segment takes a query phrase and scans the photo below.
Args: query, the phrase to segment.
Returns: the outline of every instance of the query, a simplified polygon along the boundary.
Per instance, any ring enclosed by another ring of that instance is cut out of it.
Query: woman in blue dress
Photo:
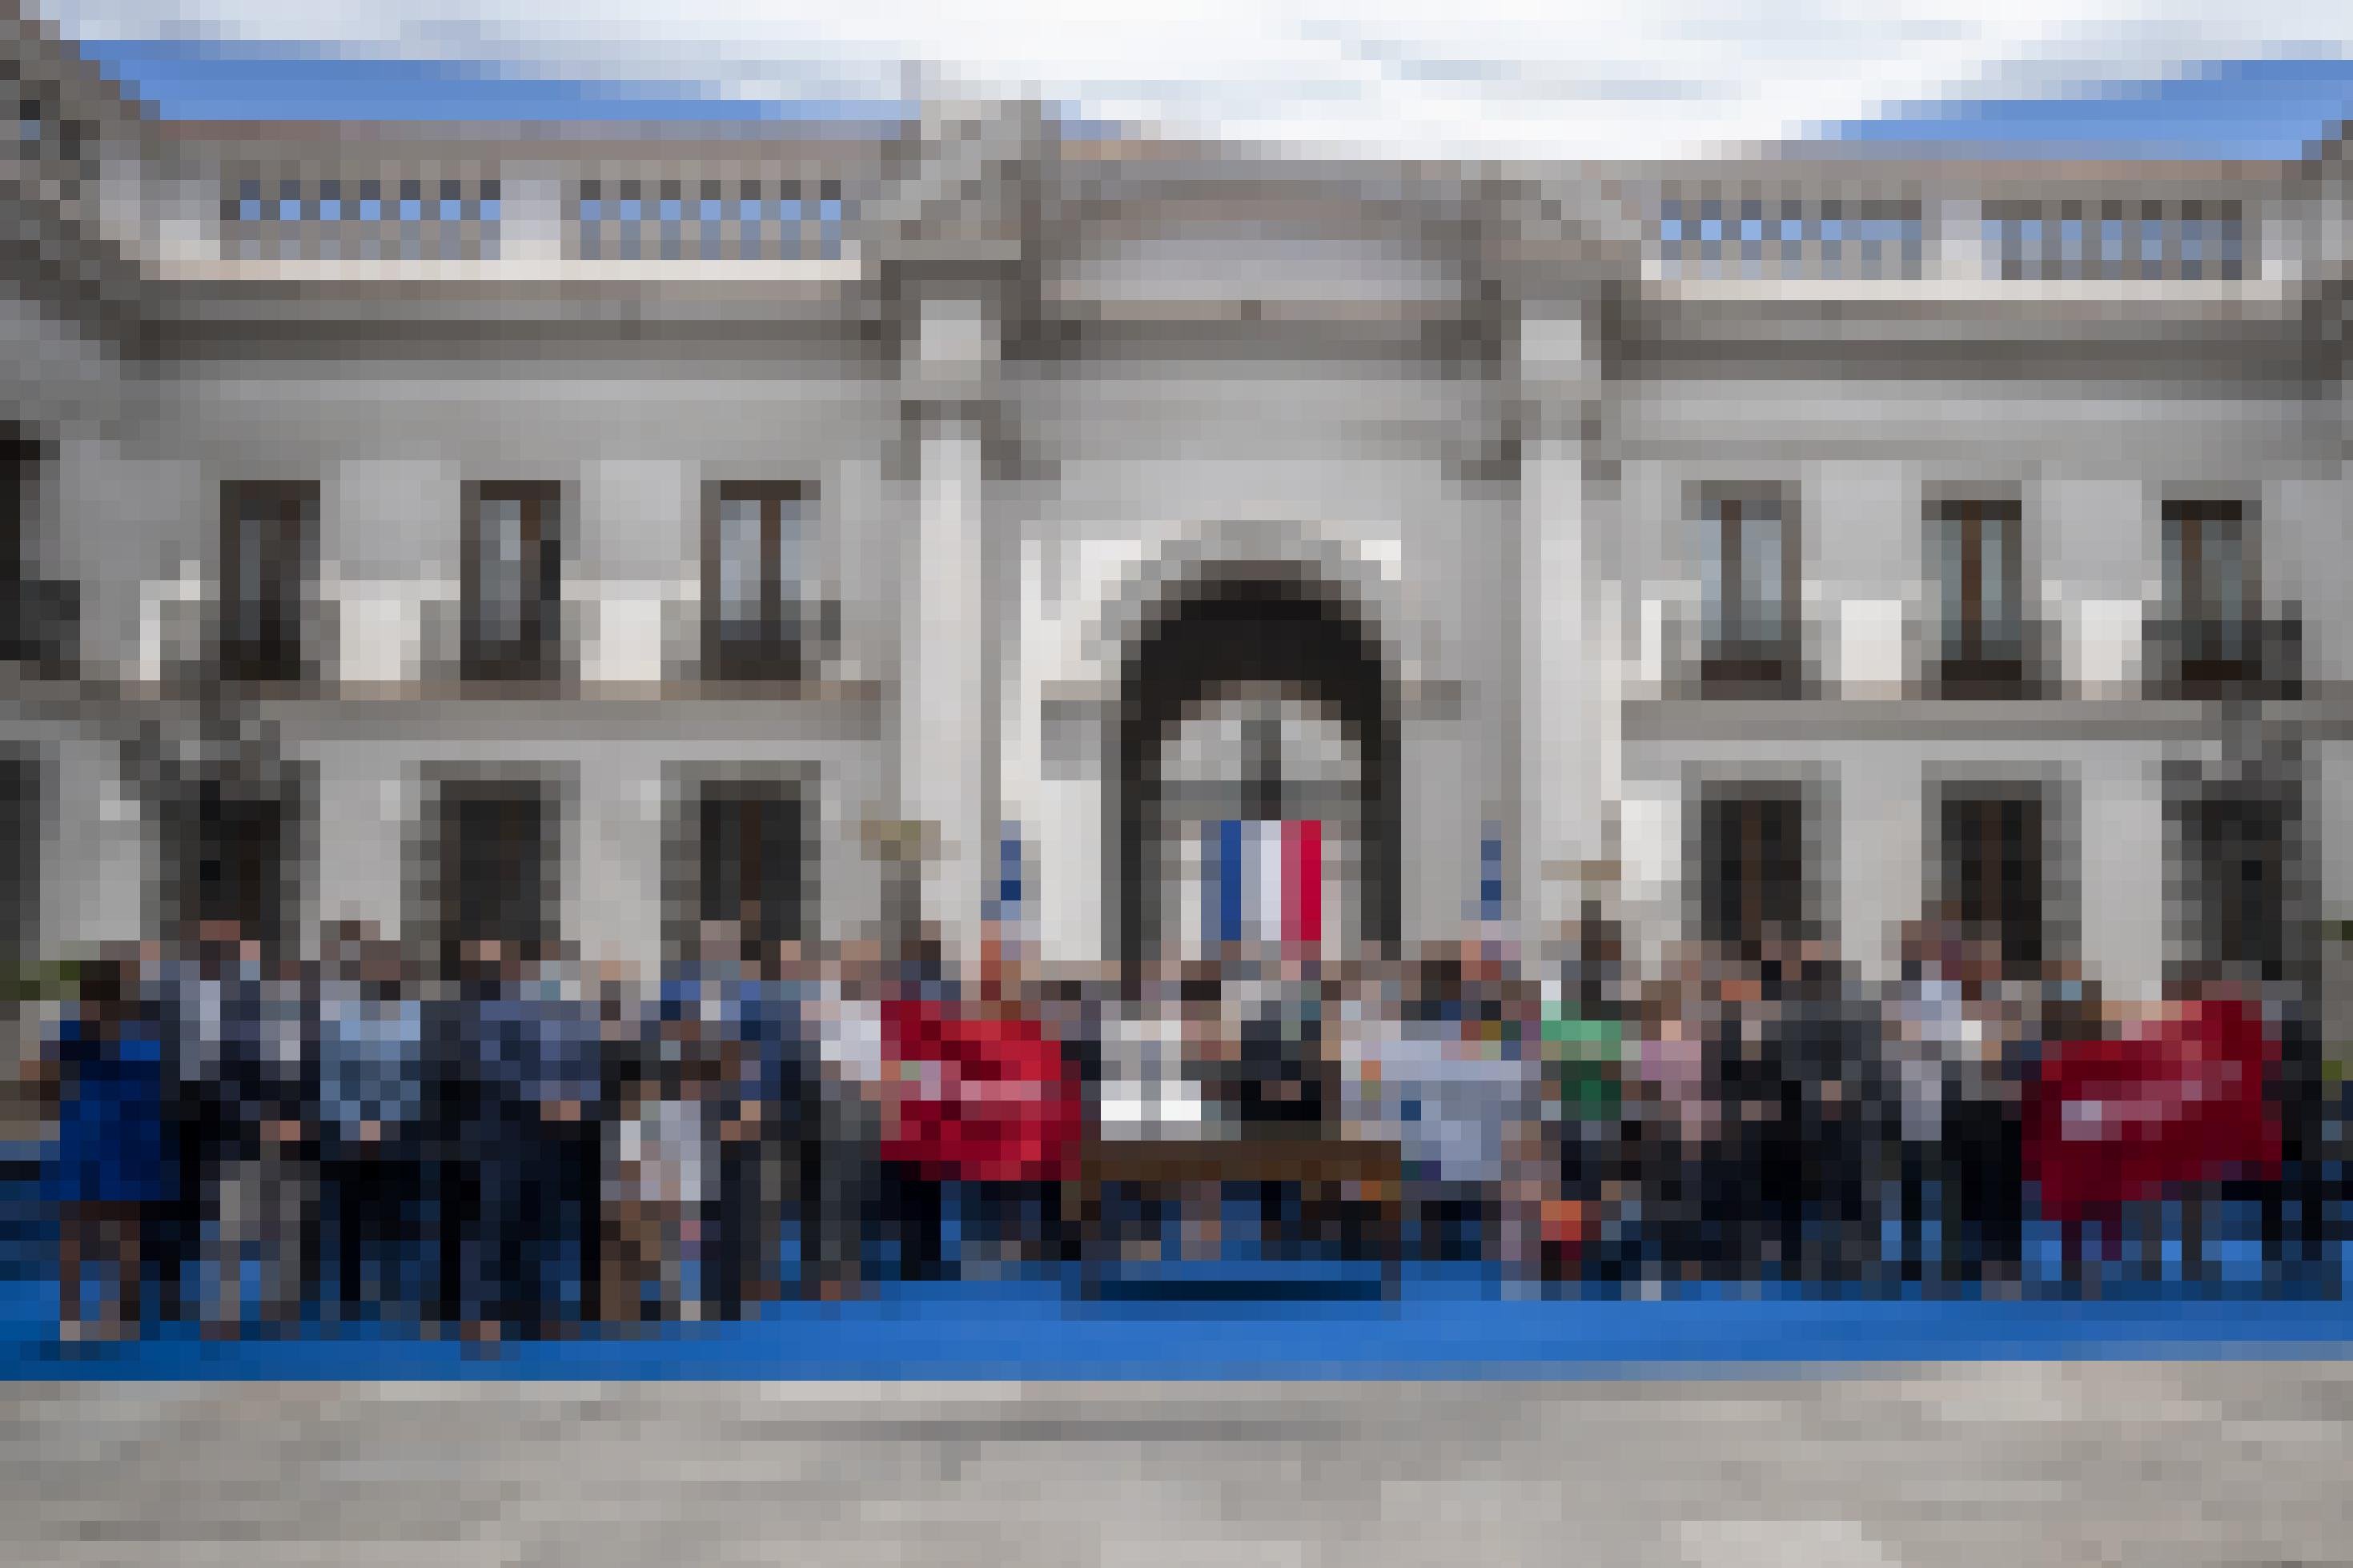
[[[58,1107],[56,1151],[48,1171],[49,1189],[59,1213],[60,1337],[69,1341],[123,1338],[135,1331],[138,1319],[142,1216],[172,1195],[176,1184],[165,1114],[165,1052],[157,1022],[141,1016],[135,973],[127,963],[109,958],[84,968],[79,1009],[62,1022],[51,1053]],[[113,1272],[112,1310],[94,1321],[84,1314],[83,1274],[91,1264]]]

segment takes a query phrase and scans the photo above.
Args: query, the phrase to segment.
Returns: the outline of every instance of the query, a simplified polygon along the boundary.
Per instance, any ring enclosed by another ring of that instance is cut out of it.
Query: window
[[[2257,588],[2242,510],[2236,502],[2168,502],[2164,512],[2166,570],[2170,616],[2179,639],[2179,681],[2189,689],[2252,679],[2258,666]]]
[[[1703,885],[1701,901],[1704,933],[1710,942],[1736,945],[1751,952],[1770,937],[1796,937],[1803,930],[1805,912],[1804,801],[1797,794],[1742,792],[1713,796],[1704,803],[1702,827]]]
[[[2187,823],[2198,928],[2197,948],[2208,962],[2275,975],[2290,957],[2286,913],[2287,811],[2277,791],[2226,787],[2205,792],[2191,803]]]
[[[547,836],[551,815],[543,787],[535,783],[502,781],[445,785],[440,803],[439,926],[447,962],[459,960],[467,943],[494,940],[527,950],[537,949],[554,935],[549,911],[554,904],[550,879],[555,862]]]
[[[1933,532],[1941,624],[1939,683],[1948,695],[1997,694],[2014,690],[2025,679],[2019,510],[2014,503],[1973,500],[1953,503],[1937,514]]]
[[[736,922],[745,942],[764,946],[801,937],[803,927],[803,821],[797,795],[780,784],[707,784],[699,803],[700,916],[703,921]]]
[[[234,921],[246,936],[274,951],[286,935],[285,922],[290,818],[283,798],[241,784],[209,778],[184,791],[171,818],[172,842],[178,854],[177,912],[185,929],[194,931],[205,922]]]
[[[803,489],[793,484],[731,484],[716,487],[707,510],[704,559],[704,647],[706,673],[716,679],[790,678],[798,672],[801,633],[798,583]]]
[[[484,486],[474,498],[468,524],[462,661],[469,679],[542,679],[554,672],[560,603],[560,550],[556,526],[558,491],[554,485]]]
[[[1948,907],[1971,934],[1998,942],[2006,963],[2040,963],[2043,955],[2043,827],[2042,801],[2028,795],[1953,795],[1943,802],[1941,830],[1944,885]]]
[[[309,538],[317,512],[317,487],[306,483],[231,485],[223,493],[216,662],[222,678],[242,680],[286,680],[299,678],[303,653],[301,633]]]
[[[1717,497],[1709,503],[1701,531],[1705,662],[1703,674],[1709,682],[1779,684],[1792,673],[1794,620],[1789,607],[1793,536],[1784,522],[1778,500],[1768,496]]]

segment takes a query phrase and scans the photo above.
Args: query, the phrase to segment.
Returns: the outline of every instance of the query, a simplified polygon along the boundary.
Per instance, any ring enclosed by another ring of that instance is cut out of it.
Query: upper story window
[[[2026,676],[2020,510],[2015,502],[1973,499],[1946,504],[1931,517],[1931,540],[1939,604],[1939,685],[1952,695],[1980,688],[1988,693],[2015,689]]]
[[[1711,684],[1779,686],[1794,677],[1796,668],[1795,534],[1778,494],[1766,490],[1710,496],[1704,504],[1700,531],[1704,651],[1704,679]]]
[[[318,515],[318,487],[308,482],[234,483],[224,488],[221,514],[220,584],[216,615],[216,650],[219,673],[228,679],[279,680],[299,679],[303,656],[302,631],[311,540]]]
[[[486,484],[472,494],[466,524],[462,664],[469,679],[539,679],[554,672],[560,629],[561,559],[558,528],[559,489],[554,484]]]
[[[794,483],[729,483],[713,487],[706,506],[703,588],[705,670],[718,679],[786,678],[797,671],[802,634],[801,551],[807,491]]]
[[[2253,542],[2243,507],[2235,501],[2203,500],[2167,502],[2163,513],[2167,617],[2177,641],[2178,679],[2190,688],[2253,679],[2260,666],[2259,594]]]

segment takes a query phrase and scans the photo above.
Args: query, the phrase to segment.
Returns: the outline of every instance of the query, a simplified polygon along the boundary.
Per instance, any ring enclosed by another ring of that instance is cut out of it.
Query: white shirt
[[[1889,1034],[1889,1052],[1898,1082],[1902,1137],[1908,1142],[1932,1142],[1942,1137],[1943,1102],[1947,1073],[1976,1058],[1982,1029],[1978,1022],[1967,1015],[1958,984],[1933,977],[1910,985],[1897,1009],[1897,1027]]]
[[[883,1075],[883,1017],[880,1005],[870,1001],[843,999],[839,1001],[829,1026],[820,1031],[820,1058],[848,1081],[866,1083],[879,1082]]]

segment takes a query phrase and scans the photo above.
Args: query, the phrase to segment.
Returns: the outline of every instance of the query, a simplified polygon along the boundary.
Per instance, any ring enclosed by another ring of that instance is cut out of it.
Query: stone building
[[[911,900],[961,948],[1009,904],[1049,958],[1180,951],[1284,917],[1324,943],[1453,937],[1478,921],[1532,935],[1599,901],[1646,943],[1802,921],[1883,966],[1897,921],[1947,900],[2134,991],[2184,956],[2293,961],[2353,888],[2342,300],[2349,238],[2336,149],[2291,163],[1991,162],[1811,148],[1699,165],[1466,165],[1314,159],[1069,125],[1029,105],[948,103],[825,126],[232,124],[155,121],[55,39],[21,25],[5,262],[11,581],[0,724],[15,842],[11,940],[47,953],[230,913],[296,948],[348,917],[426,941],[503,932],[646,959],[716,913],[813,937],[857,935]]]

